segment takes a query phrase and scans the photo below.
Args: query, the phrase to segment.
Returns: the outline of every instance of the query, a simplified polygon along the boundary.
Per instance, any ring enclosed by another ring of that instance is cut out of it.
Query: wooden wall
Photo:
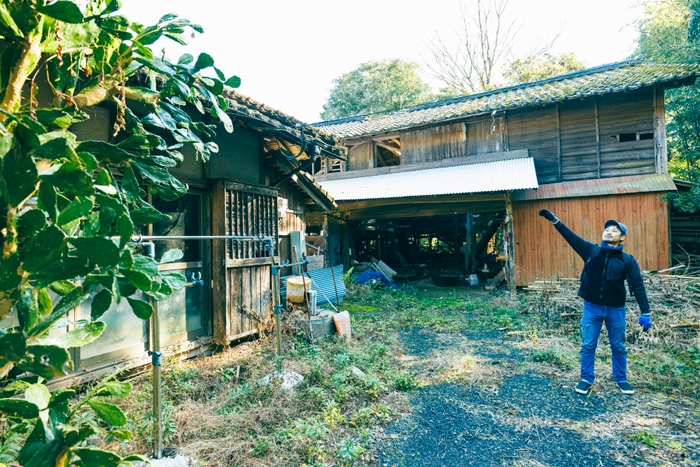
[[[401,165],[441,160],[466,156],[466,133],[464,123],[451,124],[435,126],[424,129],[402,132],[400,136],[401,148]]]
[[[401,166],[479,154],[526,149],[534,159],[539,184],[666,172],[666,157],[663,109],[663,90],[644,89],[638,91],[614,94],[501,112],[493,119],[480,116],[454,123],[404,131],[400,132]],[[371,142],[364,141],[350,148],[348,170],[375,168]],[[653,135],[653,139],[620,142],[619,134]]]
[[[362,170],[376,167],[373,148],[373,143],[371,142],[364,142],[352,147],[348,150],[347,163],[347,170]]]
[[[624,243],[626,252],[634,255],[643,270],[663,269],[669,267],[669,257],[668,206],[659,193],[641,193],[637,194],[515,202],[513,207],[516,277],[517,285],[526,285],[545,278],[566,277],[578,277],[584,263],[550,223],[538,215],[538,211],[543,208],[550,209],[569,227],[581,237],[596,244],[600,243],[604,224],[607,219],[614,218],[630,227],[630,233]]]
[[[545,107],[507,112],[508,150],[528,149],[530,156],[534,158],[539,183],[545,183],[557,181],[559,171],[558,152],[558,139],[556,105],[552,105]]]

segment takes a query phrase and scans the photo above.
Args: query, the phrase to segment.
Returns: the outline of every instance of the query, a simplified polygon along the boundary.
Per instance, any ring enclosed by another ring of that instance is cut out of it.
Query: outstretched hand
[[[542,209],[539,211],[539,215],[543,217],[547,220],[551,222],[556,223],[559,219],[550,211],[546,209]]]
[[[651,328],[652,324],[652,320],[650,315],[644,314],[642,314],[639,319],[639,325],[642,326],[644,332]]]

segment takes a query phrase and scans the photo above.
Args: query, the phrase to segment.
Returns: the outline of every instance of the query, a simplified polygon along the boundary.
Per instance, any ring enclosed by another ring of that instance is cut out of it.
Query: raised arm
[[[545,209],[539,210],[539,215],[552,222],[556,229],[580,257],[585,261],[591,256],[591,254],[597,246],[594,244],[583,239],[573,232],[550,211]]]

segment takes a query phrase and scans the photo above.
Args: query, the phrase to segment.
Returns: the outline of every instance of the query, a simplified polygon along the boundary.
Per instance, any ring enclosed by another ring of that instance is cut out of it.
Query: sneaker
[[[589,392],[592,386],[593,385],[589,383],[586,381],[582,380],[575,386],[575,391],[580,394],[587,395]]]
[[[622,394],[629,395],[633,395],[634,393],[634,389],[629,383],[625,381],[626,382],[618,382],[616,383]]]

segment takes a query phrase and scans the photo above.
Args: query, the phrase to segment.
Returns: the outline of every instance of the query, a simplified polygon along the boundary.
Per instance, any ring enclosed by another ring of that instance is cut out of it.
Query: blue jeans
[[[581,321],[582,334],[581,359],[581,379],[593,385],[595,378],[594,366],[595,362],[595,354],[602,326],[605,322],[612,353],[612,366],[613,376],[616,382],[623,382],[627,381],[626,371],[627,367],[626,361],[627,353],[625,345],[626,319],[626,306],[616,307],[597,305],[584,300],[583,313]]]

